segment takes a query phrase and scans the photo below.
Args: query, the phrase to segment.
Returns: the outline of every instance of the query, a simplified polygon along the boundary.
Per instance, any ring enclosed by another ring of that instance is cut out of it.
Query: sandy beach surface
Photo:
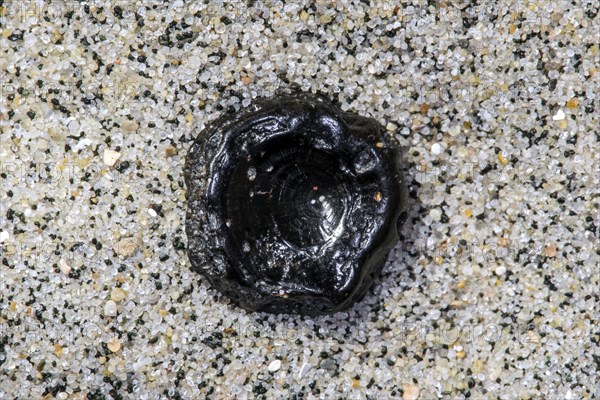
[[[364,1],[315,2],[243,1],[230,3],[197,1],[72,1],[4,0],[0,5],[0,152],[2,185],[0,191],[0,399],[438,399],[600,399],[600,249],[599,242],[600,210],[600,19],[597,1]],[[347,311],[319,318],[249,313],[230,304],[190,269],[186,253],[184,159],[192,140],[212,119],[248,106],[252,100],[293,88],[326,95],[344,109],[377,119],[401,143],[412,207],[399,244],[392,252],[381,277],[364,300]]]

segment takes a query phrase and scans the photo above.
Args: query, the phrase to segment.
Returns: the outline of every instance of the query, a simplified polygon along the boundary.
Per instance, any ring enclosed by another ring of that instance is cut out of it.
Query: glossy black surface
[[[308,95],[276,97],[258,102],[238,114],[223,116],[200,134],[187,155],[185,170],[188,201],[186,224],[188,252],[193,269],[206,277],[215,288],[246,309],[283,313],[322,314],[341,310],[363,297],[383,265],[389,251],[398,238],[397,230],[407,209],[406,185],[402,177],[399,146],[375,120],[341,111],[322,98]]]

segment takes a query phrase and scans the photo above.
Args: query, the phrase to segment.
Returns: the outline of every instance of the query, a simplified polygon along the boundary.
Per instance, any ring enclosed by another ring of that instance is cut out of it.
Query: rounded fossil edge
[[[398,232],[405,220],[408,209],[408,197],[406,183],[403,177],[400,146],[393,137],[387,135],[384,128],[373,119],[346,112],[340,110],[323,97],[307,94],[281,95],[256,101],[246,109],[234,114],[226,114],[214,121],[199,134],[187,154],[184,170],[184,175],[187,191],[186,233],[188,240],[188,254],[191,264],[191,269],[207,278],[211,286],[226,296],[234,303],[250,311],[258,311],[312,315],[330,314],[347,308],[364,297],[383,267],[389,252],[398,239]],[[236,126],[247,125],[267,115],[272,111],[293,104],[302,104],[307,102],[322,109],[323,113],[331,114],[348,125],[352,131],[359,126],[368,128],[370,139],[383,144],[391,150],[390,163],[395,164],[396,179],[398,183],[398,196],[394,214],[383,235],[384,239],[373,249],[361,270],[361,280],[341,301],[318,298],[310,295],[289,297],[281,296],[242,284],[232,276],[230,265],[219,238],[222,227],[213,224],[211,212],[207,206],[205,196],[210,184],[211,165],[228,132]]]

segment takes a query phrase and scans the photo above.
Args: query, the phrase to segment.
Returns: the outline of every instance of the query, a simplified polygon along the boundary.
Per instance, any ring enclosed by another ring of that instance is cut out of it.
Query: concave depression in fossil
[[[188,186],[189,201],[187,229],[190,246],[188,250],[193,268],[208,277],[212,285],[248,309],[315,313],[330,312],[344,307],[363,296],[381,267],[390,248],[397,239],[396,222],[407,204],[398,151],[377,121],[341,111],[325,101],[306,96],[267,101],[240,114],[226,116],[205,131],[194,143],[186,161],[186,182]]]

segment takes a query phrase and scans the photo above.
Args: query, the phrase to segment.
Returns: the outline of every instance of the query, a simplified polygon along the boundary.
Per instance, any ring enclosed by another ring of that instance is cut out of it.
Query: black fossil
[[[213,287],[247,310],[279,313],[324,314],[344,309],[364,296],[386,260],[388,252],[398,239],[397,229],[403,221],[407,208],[406,186],[402,174],[399,146],[375,120],[342,111],[321,97],[301,94],[293,96],[279,96],[258,102],[236,115],[226,115],[201,132],[188,153],[185,166],[188,206],[186,221],[189,256],[193,270],[205,276]]]

